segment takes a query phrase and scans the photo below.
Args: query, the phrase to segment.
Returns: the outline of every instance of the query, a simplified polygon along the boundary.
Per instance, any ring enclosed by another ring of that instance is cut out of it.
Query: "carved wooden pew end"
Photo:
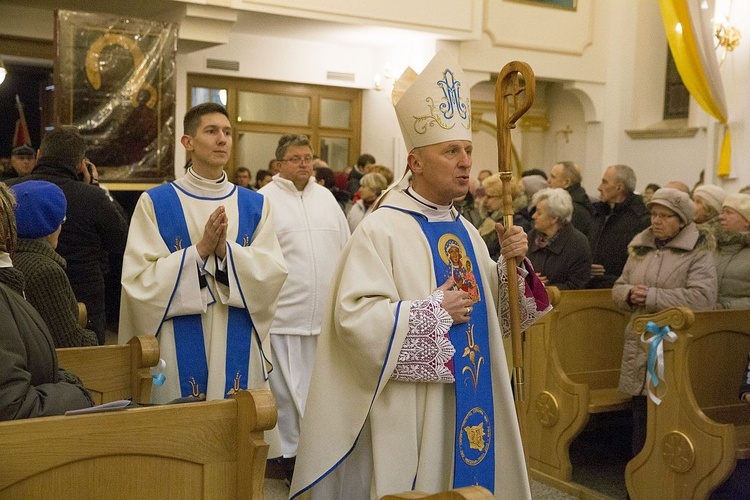
[[[626,471],[626,482],[631,498],[706,498],[732,474],[738,460],[750,458],[750,406],[738,399],[739,384],[745,368],[750,347],[750,310],[725,310],[697,312],[682,307],[668,309],[660,313],[636,318],[633,330],[641,334],[650,320],[661,327],[668,326],[678,335],[674,342],[663,341],[664,355],[664,378],[659,385],[665,388],[659,406],[649,400],[646,444],[641,452],[629,462]]]
[[[527,368],[527,390],[524,403],[526,423],[526,450],[532,475],[543,482],[571,491],[572,470],[569,451],[571,442],[583,431],[592,415],[625,410],[631,408],[631,397],[617,390],[624,342],[623,337],[630,313],[618,309],[611,298],[611,290],[586,290],[560,291],[554,287],[548,287],[548,294],[554,310],[526,330],[525,364]]]

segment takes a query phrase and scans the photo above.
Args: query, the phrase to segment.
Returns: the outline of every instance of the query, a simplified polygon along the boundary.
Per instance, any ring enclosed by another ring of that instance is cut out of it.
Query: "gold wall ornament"
[[[732,0],[730,0],[729,3],[728,10],[723,22],[716,22],[714,28],[714,35],[716,39],[715,49],[719,49],[720,46],[723,50],[719,62],[720,67],[723,64],[728,52],[732,52],[737,46],[739,46],[742,34],[740,30],[731,22],[732,4]]]
[[[693,467],[695,460],[695,452],[693,444],[687,436],[681,432],[677,431],[672,431],[664,436],[662,443],[662,454],[665,461],[671,469],[678,473],[683,473],[688,471]]]
[[[542,115],[526,114],[518,122],[522,130],[527,131],[539,131],[544,132],[548,131],[550,126],[549,119],[546,115]]]
[[[715,35],[718,45],[722,47],[727,51],[731,52],[738,46],[739,46],[742,34],[738,28],[729,24],[727,19],[727,22],[718,24],[715,29]]]

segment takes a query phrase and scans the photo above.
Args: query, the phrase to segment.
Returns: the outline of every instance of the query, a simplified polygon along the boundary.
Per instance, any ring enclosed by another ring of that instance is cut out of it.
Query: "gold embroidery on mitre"
[[[470,106],[466,99],[462,99],[460,95],[461,82],[455,78],[454,74],[451,70],[446,68],[443,72],[443,79],[436,82],[436,86],[443,92],[443,96],[437,106],[432,97],[427,97],[424,101],[428,103],[429,115],[419,116],[414,116],[414,130],[421,135],[427,132],[427,128],[436,125],[443,129],[448,130],[452,129],[456,123],[451,123],[454,119],[458,120],[464,128],[470,129]]]

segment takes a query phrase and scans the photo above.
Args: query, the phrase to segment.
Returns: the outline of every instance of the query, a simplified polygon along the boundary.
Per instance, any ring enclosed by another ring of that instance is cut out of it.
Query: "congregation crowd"
[[[82,381],[58,365],[54,348],[105,344],[107,328],[104,285],[109,274],[121,277],[118,343],[143,334],[158,335],[166,381],[153,389],[153,403],[224,398],[239,390],[270,385],[278,406],[278,427],[266,437],[271,445],[269,471],[290,479],[292,495],[308,491],[316,498],[364,498],[411,489],[440,490],[465,483],[501,487],[518,499],[529,495],[519,433],[499,423],[515,419],[503,340],[508,308],[518,307],[525,327],[550,309],[544,286],[562,289],[610,288],[614,303],[635,316],[683,305],[695,310],[750,308],[750,193],[729,193],[713,183],[689,187],[681,180],[636,191],[636,172],[625,164],[606,167],[596,197],[584,191],[580,166],[568,161],[525,172],[511,184],[514,227],[503,228],[503,183],[488,169],[471,176],[471,127],[438,128],[422,132],[403,126],[448,67],[460,78],[460,68],[437,57],[394,103],[409,153],[404,179],[394,179],[393,171],[365,153],[347,172],[334,172],[316,153],[306,135],[284,134],[266,169],[237,168],[231,183],[225,171],[232,147],[232,127],[226,110],[219,104],[203,103],[187,111],[181,143],[192,159],[181,178],[144,192],[130,216],[98,182],[98,172],[86,159],[86,144],[74,129],[59,128],[46,132],[38,151],[26,145],[13,149],[10,172],[0,184],[0,314],[6,327],[0,339],[0,421],[54,415],[94,404]],[[483,419],[469,424],[493,426],[492,443],[510,459],[494,458],[489,471],[459,468],[460,405],[482,409]],[[645,439],[646,355],[630,321],[626,332],[619,390],[634,396],[634,451]],[[738,375],[740,397],[750,403],[750,368]],[[474,394],[460,392],[458,378],[475,369]],[[481,376],[464,343],[490,366]],[[519,304],[508,304],[507,286],[519,288]],[[518,258],[517,276],[507,276],[504,262]],[[79,308],[86,309],[88,326],[79,324]],[[334,430],[341,439],[324,443]],[[457,114],[448,120],[471,120]]]

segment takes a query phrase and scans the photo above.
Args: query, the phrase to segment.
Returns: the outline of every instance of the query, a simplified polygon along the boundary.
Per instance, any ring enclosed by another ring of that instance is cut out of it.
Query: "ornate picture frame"
[[[56,56],[54,65],[55,97],[55,125],[75,127],[87,143],[87,156],[98,168],[101,182],[141,182],[156,183],[174,179],[175,104],[176,80],[175,67],[177,26],[171,23],[120,17],[112,15],[58,10],[55,14],[55,40]]]

